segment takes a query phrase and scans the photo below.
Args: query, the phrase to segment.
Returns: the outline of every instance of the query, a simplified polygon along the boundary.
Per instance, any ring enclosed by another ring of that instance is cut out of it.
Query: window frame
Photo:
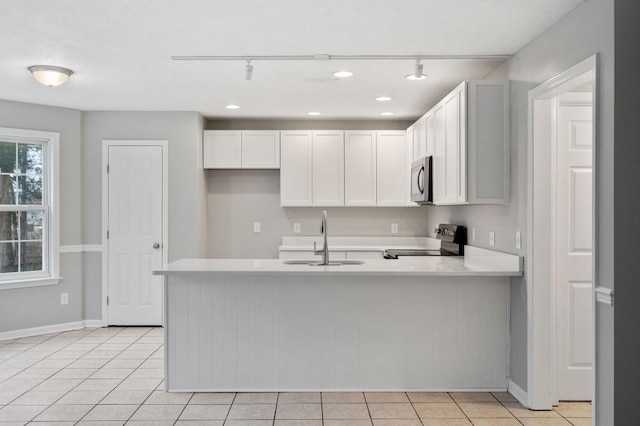
[[[43,221],[45,232],[43,236],[43,249],[47,251],[43,258],[43,271],[31,271],[0,274],[0,290],[31,287],[57,284],[61,279],[60,275],[59,248],[59,133],[53,132],[8,128],[0,127],[0,139],[8,142],[27,143],[37,143],[43,145],[43,175],[44,179],[43,192],[43,210],[45,210]],[[1,211],[15,211],[42,210],[37,208],[33,209],[10,209],[2,207]]]

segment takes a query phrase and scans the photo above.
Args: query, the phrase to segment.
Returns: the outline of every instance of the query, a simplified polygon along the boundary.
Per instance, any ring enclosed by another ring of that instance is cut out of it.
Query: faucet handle
[[[313,245],[314,253],[314,254],[318,255],[316,254],[320,254],[320,253],[317,249],[317,243],[314,241]]]

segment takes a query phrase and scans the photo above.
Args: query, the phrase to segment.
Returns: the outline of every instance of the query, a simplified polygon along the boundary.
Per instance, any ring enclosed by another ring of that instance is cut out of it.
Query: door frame
[[[527,266],[525,273],[528,318],[527,325],[527,401],[520,401],[529,408],[539,410],[549,410],[557,401],[557,383],[556,346],[557,310],[556,297],[551,278],[553,259],[551,255],[553,232],[550,198],[556,184],[549,185],[549,178],[553,174],[551,162],[535,162],[534,157],[541,147],[551,152],[553,141],[549,132],[556,126],[552,117],[553,99],[559,95],[592,80],[593,132],[592,164],[593,168],[592,182],[593,200],[592,210],[593,260],[592,268],[593,290],[597,287],[598,243],[597,239],[598,219],[597,158],[599,141],[598,132],[598,55],[596,54],[583,61],[529,91],[528,96],[528,116],[527,183]],[[592,325],[592,335],[595,341],[595,314]],[[592,305],[594,313],[596,296],[594,291]],[[592,394],[595,400],[595,373]],[[595,368],[595,345],[593,359]],[[549,144],[541,143],[547,140]]]
[[[101,232],[102,238],[102,293],[101,304],[102,314],[101,319],[103,328],[109,326],[107,301],[108,291],[108,266],[109,259],[107,234],[109,219],[109,204],[108,177],[107,168],[109,156],[109,147],[114,146],[160,146],[162,149],[162,170],[163,174],[162,191],[163,202],[162,211],[162,227],[163,231],[162,242],[163,251],[162,260],[163,267],[167,265],[168,261],[168,140],[102,140],[102,166],[101,170],[102,178],[102,228]],[[164,302],[161,302],[161,308],[164,309]]]

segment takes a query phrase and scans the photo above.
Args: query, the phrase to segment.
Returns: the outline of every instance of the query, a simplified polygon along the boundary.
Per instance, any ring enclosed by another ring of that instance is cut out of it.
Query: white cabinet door
[[[449,204],[462,203],[466,202],[466,191],[463,186],[466,188],[466,181],[461,180],[464,173],[462,169],[462,162],[467,160],[461,147],[460,128],[460,98],[458,90],[448,95],[443,102],[445,111],[445,157],[446,167],[445,194],[444,201]]]
[[[313,152],[312,171],[312,198],[314,206],[344,206],[344,131],[314,131],[312,147]]]
[[[241,146],[242,142],[241,131],[205,131],[203,137],[203,165],[205,169],[225,168],[223,169],[237,168],[241,168],[241,154],[242,150]]]
[[[503,204],[508,202],[510,198],[510,166],[511,162],[510,147],[510,120],[509,97],[509,82],[501,81],[482,80],[468,82],[466,99],[467,103],[467,162],[468,202],[475,204]]]
[[[304,131],[281,131],[281,157],[280,180],[281,202],[281,206],[311,206],[313,201],[312,194],[313,163],[312,132]]]
[[[347,131],[345,134],[345,206],[372,206],[376,205],[376,131]]]
[[[444,106],[441,102],[433,109],[434,119],[434,147],[433,168],[432,179],[434,204],[438,204],[443,203],[446,199],[446,179],[447,175],[445,125],[445,111]]]
[[[377,184],[377,205],[382,206],[407,206],[409,199],[409,186],[407,182],[407,174],[409,171],[407,164],[405,150],[406,133],[403,131],[377,131],[377,174],[376,178]]]
[[[419,120],[413,125],[413,143],[412,150],[413,148],[412,157],[413,162],[419,158],[420,158],[420,148],[422,136],[424,132],[424,125],[423,121]]]
[[[433,112],[429,112],[425,117],[425,141],[426,149],[425,156],[429,155],[434,156],[435,132],[435,117]]]
[[[276,169],[280,167],[280,131],[242,131],[242,168],[253,169]]]
[[[425,115],[417,122],[417,126],[420,130],[419,133],[418,142],[419,146],[418,151],[418,158],[422,158],[426,156],[428,152],[427,137],[427,116]]]

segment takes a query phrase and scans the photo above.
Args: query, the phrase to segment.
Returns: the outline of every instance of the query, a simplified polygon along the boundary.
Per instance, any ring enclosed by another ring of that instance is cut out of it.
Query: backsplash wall
[[[320,235],[320,219],[323,208],[299,207],[290,207],[284,208],[280,206],[280,177],[279,170],[207,170],[208,256],[215,258],[277,258],[282,236],[311,236]],[[428,227],[427,216],[428,207],[333,207],[326,208],[328,215],[328,235],[337,236],[432,236],[433,230]],[[261,233],[253,233],[253,222],[261,222]],[[301,223],[301,231],[298,235],[293,233],[293,223]],[[391,234],[391,223],[398,223],[400,231],[396,234]]]

